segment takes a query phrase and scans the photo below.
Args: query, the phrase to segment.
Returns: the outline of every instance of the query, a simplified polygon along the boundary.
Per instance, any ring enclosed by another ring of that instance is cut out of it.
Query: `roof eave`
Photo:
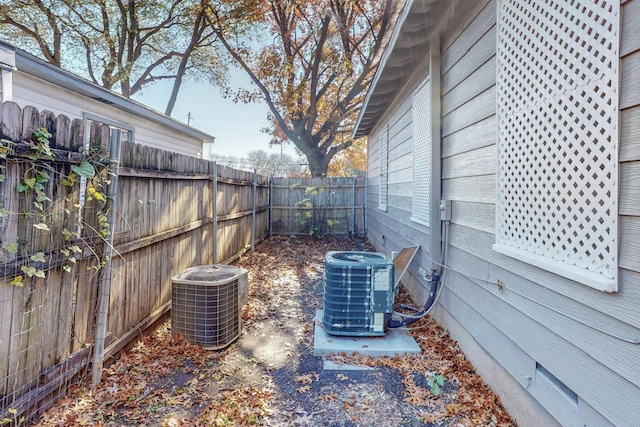
[[[450,0],[407,0],[405,5],[395,25],[392,35],[380,61],[378,68],[366,96],[351,137],[359,138],[369,134],[377,122],[400,92],[428,51],[430,37],[450,4]]]

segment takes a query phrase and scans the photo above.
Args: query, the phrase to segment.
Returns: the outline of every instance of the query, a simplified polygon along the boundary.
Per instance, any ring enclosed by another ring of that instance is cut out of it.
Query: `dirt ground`
[[[179,338],[172,340],[170,322],[150,333],[133,348],[104,370],[102,383],[96,387],[79,385],[71,388],[70,394],[42,416],[38,426],[98,425],[121,426],[239,426],[243,425],[290,426],[515,426],[501,405],[499,400],[485,385],[448,334],[428,318],[420,321],[412,332],[422,350],[422,354],[385,358],[337,355],[329,358],[340,369],[325,369],[323,358],[313,356],[313,317],[322,304],[323,254],[330,250],[373,250],[363,239],[355,238],[275,237],[257,245],[255,252],[246,254],[236,264],[249,270],[249,301],[243,312],[243,333],[239,340],[223,351],[206,351]],[[408,302],[407,296],[401,294],[398,300]],[[358,364],[358,369],[344,369]]]

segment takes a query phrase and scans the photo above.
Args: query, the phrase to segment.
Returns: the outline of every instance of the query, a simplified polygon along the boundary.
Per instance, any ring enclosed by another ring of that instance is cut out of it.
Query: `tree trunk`
[[[327,155],[317,150],[312,150],[306,155],[308,162],[308,166],[311,174],[313,178],[326,177],[328,172],[328,166],[331,160]]]

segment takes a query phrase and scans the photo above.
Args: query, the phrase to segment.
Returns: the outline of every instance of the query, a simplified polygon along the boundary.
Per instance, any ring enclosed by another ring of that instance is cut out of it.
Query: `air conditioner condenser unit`
[[[386,255],[374,252],[340,251],[332,251],[325,254],[325,268],[323,314],[323,325],[326,333],[333,335],[358,336],[371,336],[384,335],[387,327],[387,323],[393,310],[394,294],[394,264]]]
[[[226,265],[204,265],[189,268],[172,278],[172,308],[171,312],[172,326],[172,333],[183,335],[189,342],[203,346],[206,350],[216,350],[226,347],[239,337],[241,330],[241,308],[247,302],[248,284],[248,271],[242,268]]]

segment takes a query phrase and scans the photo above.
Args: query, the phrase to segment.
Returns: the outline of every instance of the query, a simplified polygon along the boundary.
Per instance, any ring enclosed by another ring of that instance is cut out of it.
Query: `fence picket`
[[[2,110],[2,127],[0,131],[0,136],[13,141],[18,141],[21,139],[22,131],[22,110],[15,102],[4,102]]]

